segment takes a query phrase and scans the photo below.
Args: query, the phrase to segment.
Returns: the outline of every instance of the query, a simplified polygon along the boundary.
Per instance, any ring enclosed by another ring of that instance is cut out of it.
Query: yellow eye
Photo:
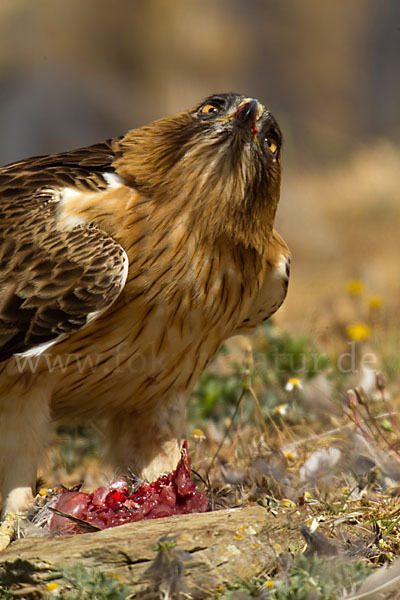
[[[277,152],[278,147],[276,143],[275,143],[273,139],[267,137],[266,139],[265,137],[265,141],[269,148],[273,155],[274,154]]]
[[[218,113],[220,109],[215,105],[211,104],[206,104],[200,109],[200,113],[205,114],[216,114]]]

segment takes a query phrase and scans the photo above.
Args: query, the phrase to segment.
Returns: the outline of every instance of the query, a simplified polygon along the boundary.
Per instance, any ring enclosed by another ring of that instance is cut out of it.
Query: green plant
[[[331,365],[331,360],[327,354],[320,351],[308,335],[295,335],[288,332],[278,331],[272,321],[268,321],[262,326],[263,338],[256,346],[254,357],[256,370],[262,372],[266,382],[271,383],[279,382],[283,386],[288,378],[295,375],[304,380],[309,379],[321,372]]]
[[[89,569],[84,567],[80,562],[75,565],[60,569],[58,575],[63,579],[62,592],[56,596],[62,600],[126,600],[130,592],[127,586],[123,585],[114,577],[96,569]],[[50,594],[47,598],[52,598],[54,594]]]
[[[302,410],[302,383],[310,380],[322,372],[326,373],[332,366],[332,362],[328,355],[319,351],[309,336],[293,335],[277,330],[272,322],[268,322],[263,325],[262,330],[255,341],[250,370],[253,383],[253,387],[265,416],[279,421],[279,408],[287,403],[292,407],[290,420],[297,422],[304,418],[307,412]],[[228,367],[223,374],[213,367],[203,373],[193,393],[189,407],[189,421],[196,424],[203,419],[213,419],[220,423],[226,418],[231,418],[242,384],[242,379],[245,368],[243,364],[228,362]],[[245,394],[248,399],[241,408],[242,423],[251,423],[254,418],[254,406],[249,394]],[[285,387],[292,378],[300,382],[298,389],[289,394]],[[218,353],[220,361],[222,355],[226,354],[226,348],[222,347]]]
[[[216,373],[208,370],[203,373],[192,395],[189,407],[189,420],[195,423],[199,419],[215,418],[218,422],[229,416],[231,407],[236,403],[237,397],[241,387],[240,380],[241,376],[238,367],[234,373],[229,375]]]
[[[277,581],[276,585],[270,596],[270,600],[308,600],[312,597],[319,600],[330,600],[358,585],[371,573],[372,568],[361,561],[346,561],[334,558],[330,559],[308,558],[303,555],[299,555],[294,562],[285,581]]]
[[[240,598],[246,597],[253,598],[266,598],[265,592],[266,592],[264,579],[256,577],[249,578],[251,579],[238,578],[235,582],[230,584],[228,583],[216,592],[213,597],[217,600],[229,600],[235,598],[235,592],[240,593]]]
[[[371,573],[372,568],[360,561],[347,561],[336,559],[307,558],[303,555],[297,555],[288,572],[283,574],[282,578],[265,580],[259,577],[247,580],[239,579],[235,582],[226,584],[223,589],[217,591],[213,597],[218,600],[233,600],[236,592],[241,592],[240,598],[253,598],[275,600],[319,600],[332,600],[339,597],[341,593],[357,586]]]

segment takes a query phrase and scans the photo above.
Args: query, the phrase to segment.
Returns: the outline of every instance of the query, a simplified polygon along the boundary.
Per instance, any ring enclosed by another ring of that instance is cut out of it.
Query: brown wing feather
[[[22,160],[0,168],[0,206],[3,206],[4,200],[8,198],[18,199],[29,194],[34,194],[42,188],[56,187],[72,185],[78,185],[93,189],[100,189],[107,186],[101,174],[110,170],[115,157],[112,147],[119,139],[111,139],[98,144],[58,154],[39,156]]]
[[[113,157],[110,143],[106,143],[58,155],[29,159],[0,169],[0,361],[5,360],[17,352],[23,352],[79,329],[95,314],[100,313],[112,304],[124,286],[127,269],[127,257],[124,250],[112,237],[95,227],[76,227],[70,231],[61,231],[56,228],[55,218],[57,202],[52,190],[69,185],[94,189],[104,189],[107,185],[101,174],[110,170]]]

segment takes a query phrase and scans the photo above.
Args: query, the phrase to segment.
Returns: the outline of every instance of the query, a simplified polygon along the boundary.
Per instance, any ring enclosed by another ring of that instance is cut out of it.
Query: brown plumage
[[[4,513],[21,509],[29,499],[51,419],[104,419],[115,465],[150,479],[175,466],[179,456],[179,445],[184,433],[185,406],[196,380],[225,338],[250,330],[276,311],[285,298],[289,271],[289,254],[286,244],[272,228],[279,197],[281,132],[274,118],[259,102],[232,93],[212,96],[193,109],[129,132],[125,137],[67,153],[24,160],[0,169],[0,478]]]

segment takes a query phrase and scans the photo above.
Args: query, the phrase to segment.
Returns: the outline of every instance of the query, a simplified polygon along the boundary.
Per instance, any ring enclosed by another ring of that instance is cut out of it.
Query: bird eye
[[[213,104],[207,103],[200,109],[200,113],[205,114],[216,114],[221,110],[217,106]]]
[[[269,148],[272,154],[276,154],[278,148],[277,143],[271,138],[267,137],[266,136],[265,141]]]

